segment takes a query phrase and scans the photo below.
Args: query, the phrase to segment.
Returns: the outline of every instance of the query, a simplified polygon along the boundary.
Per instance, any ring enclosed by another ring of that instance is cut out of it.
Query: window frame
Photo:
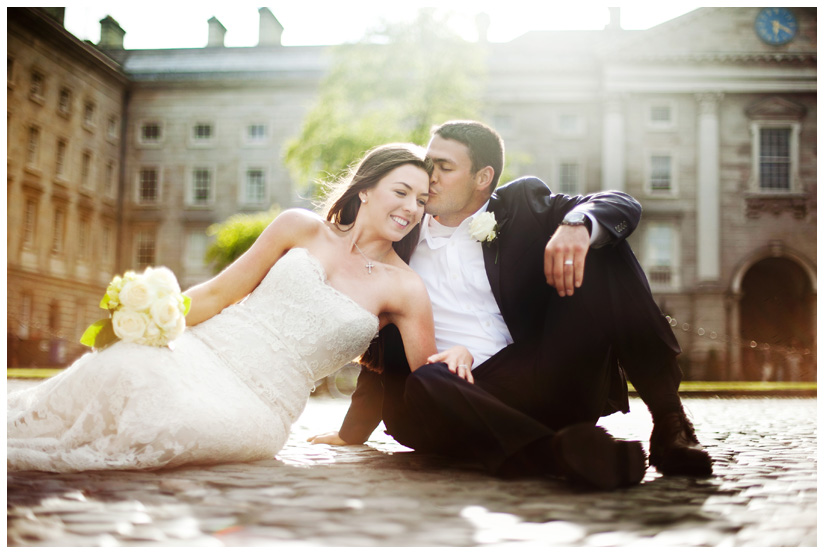
[[[217,125],[213,120],[199,119],[193,122],[189,127],[189,131],[188,135],[189,141],[189,146],[192,148],[210,148],[214,146],[216,142],[217,132]],[[200,127],[206,127],[208,126],[210,130],[210,134],[207,138],[198,137],[196,134],[196,130]]]
[[[208,164],[197,164],[189,167],[187,174],[186,204],[187,208],[205,209],[212,208],[215,202],[217,177],[216,166]],[[204,171],[208,172],[209,178],[209,188],[207,197],[204,201],[200,202],[196,200],[196,172]]]
[[[646,195],[654,197],[677,197],[679,193],[678,173],[679,163],[677,155],[673,149],[651,148],[645,150],[644,167],[644,190]],[[670,158],[670,185],[668,189],[655,189],[653,186],[653,157],[666,157]]]
[[[243,206],[261,207],[267,204],[269,200],[269,173],[268,168],[263,165],[249,164],[244,167],[241,181],[242,185],[240,193],[239,203]],[[254,200],[250,198],[248,194],[250,185],[249,176],[254,171],[260,171],[262,175],[262,194],[260,200]]]
[[[582,161],[578,158],[572,157],[563,157],[557,161],[555,174],[557,181],[557,191],[554,192],[565,194],[570,196],[574,196],[583,194],[584,182],[584,169]],[[570,191],[564,190],[563,181],[563,167],[570,165],[575,165],[575,191]]]
[[[136,128],[136,143],[139,148],[160,148],[164,144],[165,138],[165,121],[158,118],[145,118],[138,121]],[[144,128],[152,124],[156,125],[158,129],[158,140],[145,140],[143,132]]]
[[[791,195],[803,192],[802,185],[799,176],[799,141],[801,130],[801,123],[797,120],[786,119],[788,120],[751,120],[751,148],[752,152],[751,169],[751,177],[749,185],[750,192],[758,194],[771,195]],[[789,172],[788,179],[789,189],[773,189],[763,188],[761,171],[760,167],[761,161],[761,132],[765,129],[789,129]]]
[[[157,233],[155,229],[142,228],[137,230],[134,236],[133,255],[133,259],[135,262],[135,268],[141,270],[148,266],[153,266],[157,264],[158,256],[158,248]],[[147,239],[147,244],[151,243],[151,251],[152,255],[151,260],[145,261],[142,257],[141,251],[144,247],[143,239]]]
[[[162,182],[162,174],[161,167],[156,165],[143,165],[138,168],[136,173],[135,190],[135,202],[140,206],[155,206],[160,203]],[[150,199],[143,196],[143,173],[150,170],[155,172],[155,197]]]
[[[671,131],[677,129],[678,120],[677,103],[675,99],[650,99],[645,104],[645,119],[646,125],[649,130],[660,131]],[[653,119],[653,110],[658,107],[667,106],[670,111],[670,119],[664,122]]]
[[[643,267],[652,291],[659,292],[677,291],[681,286],[681,266],[680,221],[653,219],[646,222],[644,230],[644,246]],[[668,249],[670,265],[665,268],[669,273],[669,280],[665,282],[655,279],[655,271],[666,267],[655,263],[652,245],[653,235],[655,229],[668,229],[670,244]]]

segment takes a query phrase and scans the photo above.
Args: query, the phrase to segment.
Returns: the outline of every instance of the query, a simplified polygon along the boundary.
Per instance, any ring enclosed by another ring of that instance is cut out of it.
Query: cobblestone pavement
[[[377,430],[366,446],[334,447],[307,444],[307,436],[338,427],[348,405],[347,401],[313,397],[295,428],[287,446],[273,461],[148,472],[91,472],[66,475],[18,472],[7,474],[7,538],[9,546],[458,546],[525,547],[574,546],[816,546],[817,482],[816,399],[685,399],[699,436],[715,460],[715,476],[705,479],[663,477],[651,467],[640,486],[608,493],[578,490],[561,481],[533,479],[503,480],[492,478],[471,467],[430,456],[416,455]],[[604,418],[601,423],[617,437],[646,440],[652,426],[643,404],[632,399],[632,413]]]

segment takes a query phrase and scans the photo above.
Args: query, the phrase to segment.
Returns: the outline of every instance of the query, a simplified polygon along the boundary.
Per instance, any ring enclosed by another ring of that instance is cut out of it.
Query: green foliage
[[[264,230],[275,218],[280,212],[280,207],[273,207],[270,211],[250,214],[236,214],[223,221],[212,225],[207,228],[207,235],[216,237],[214,241],[208,248],[205,257],[207,263],[211,263],[216,273],[220,272],[240,256],[251,246]]]
[[[369,149],[380,144],[399,141],[426,145],[432,126],[451,119],[477,119],[481,103],[480,94],[484,87],[483,50],[480,45],[463,40],[448,27],[449,16],[430,9],[420,10],[413,22],[386,23],[357,43],[332,47],[330,71],[322,83],[317,103],[307,114],[300,135],[287,143],[285,157],[294,179],[311,196],[322,192],[317,182],[334,180]]]

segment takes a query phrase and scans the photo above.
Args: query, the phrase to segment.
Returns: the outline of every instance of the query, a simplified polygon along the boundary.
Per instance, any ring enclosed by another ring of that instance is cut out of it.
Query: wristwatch
[[[592,223],[589,217],[583,213],[579,212],[568,212],[565,216],[561,222],[561,225],[574,226],[585,226],[589,233],[592,233]]]

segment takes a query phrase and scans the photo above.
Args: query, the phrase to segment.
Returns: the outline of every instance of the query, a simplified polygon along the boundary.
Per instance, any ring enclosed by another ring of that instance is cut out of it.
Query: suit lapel
[[[501,239],[499,236],[495,241],[482,243],[482,248],[486,271],[493,295],[500,309],[502,308],[501,289],[500,279],[501,277],[501,259],[500,247]],[[496,208],[500,204],[495,194],[491,198],[487,208],[487,212],[493,212],[496,218],[499,234],[501,232],[505,222],[505,216],[500,209],[497,213]]]

